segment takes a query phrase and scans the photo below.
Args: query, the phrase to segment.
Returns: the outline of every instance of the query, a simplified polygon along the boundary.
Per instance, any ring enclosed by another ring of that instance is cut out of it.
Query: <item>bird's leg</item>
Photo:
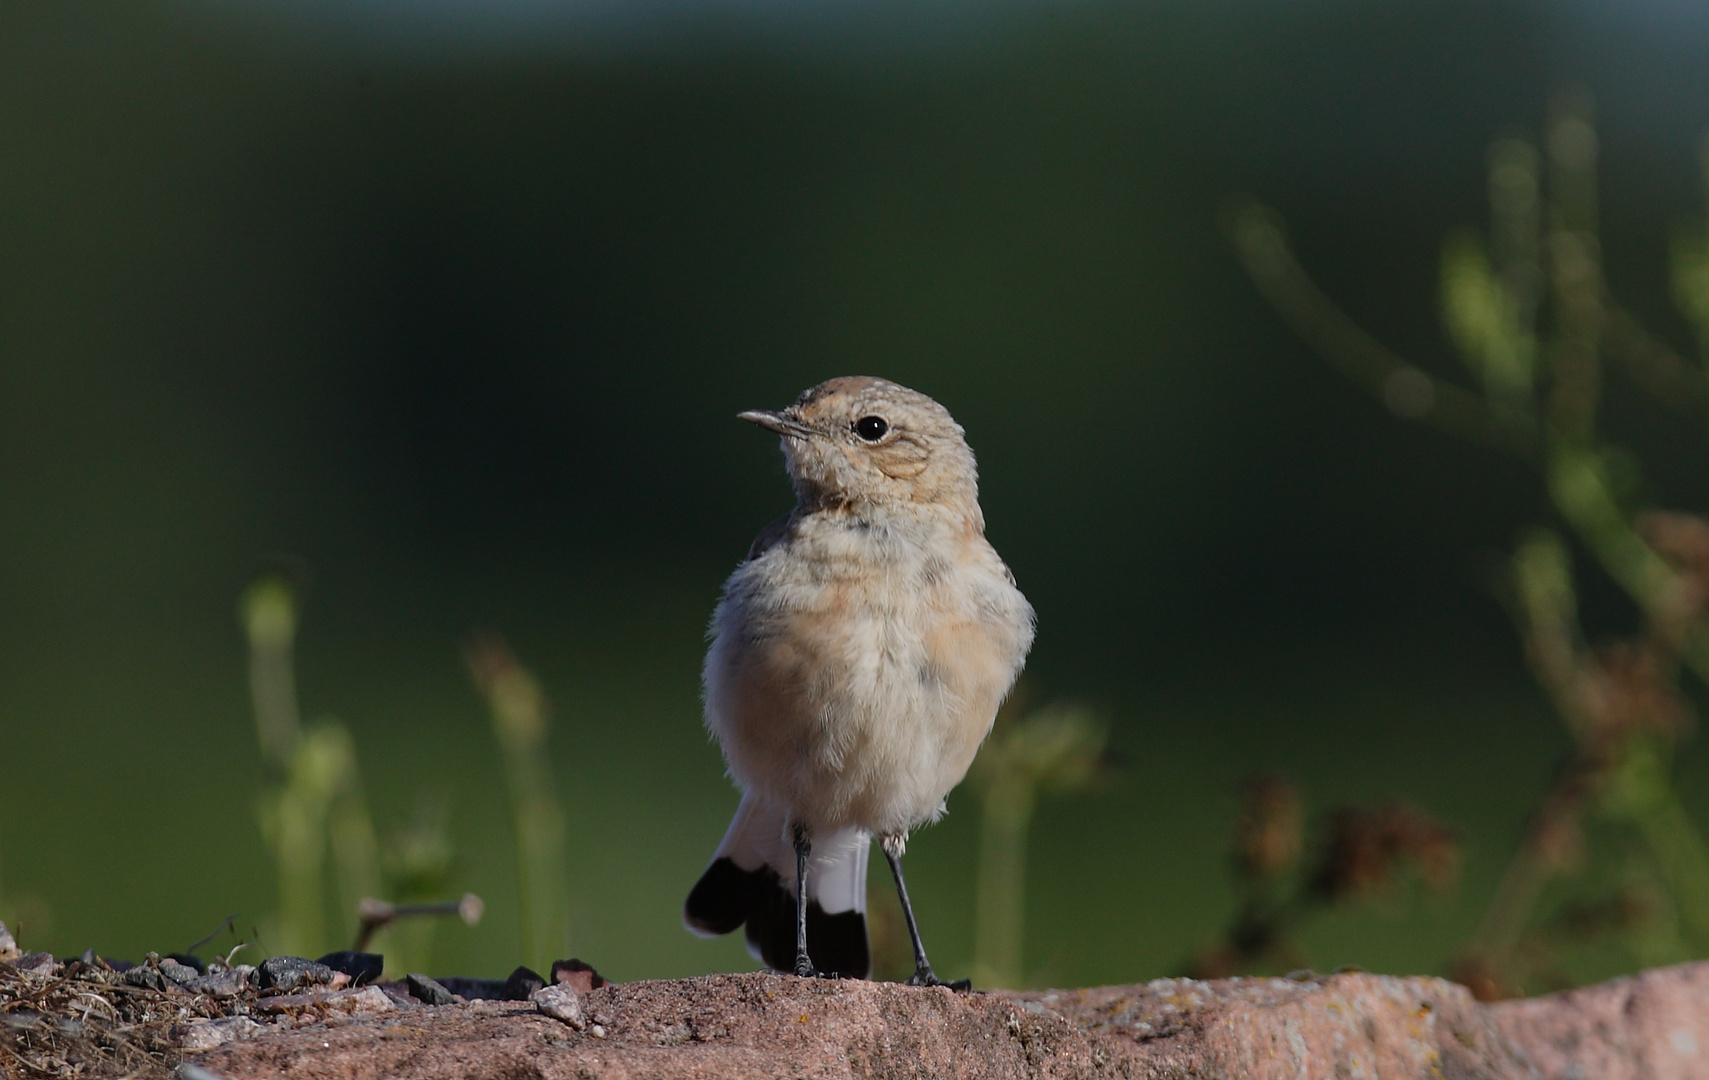
[[[956,990],[971,990],[970,980],[943,981],[936,976],[927,958],[910,901],[901,864],[901,857],[905,848],[905,836],[892,834],[881,837],[880,843],[894,878],[913,950],[916,967],[915,973],[905,981],[909,986],[946,986]]]
[[[812,964],[807,948],[807,867],[811,849],[811,844],[804,825],[796,822],[793,826],[793,844],[796,857],[797,875],[796,919],[796,954],[794,974],[801,977],[815,977],[819,974]]]

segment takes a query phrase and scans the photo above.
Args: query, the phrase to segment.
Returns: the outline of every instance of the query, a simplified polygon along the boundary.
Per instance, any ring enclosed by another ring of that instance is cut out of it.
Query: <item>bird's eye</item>
[[[881,417],[874,415],[870,415],[858,419],[854,424],[854,430],[858,437],[867,442],[875,442],[881,439],[889,429],[887,421]]]

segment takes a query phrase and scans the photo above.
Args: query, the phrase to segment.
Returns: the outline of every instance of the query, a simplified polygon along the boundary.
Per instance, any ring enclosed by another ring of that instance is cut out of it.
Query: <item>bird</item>
[[[925,394],[880,377],[833,377],[803,392],[787,409],[744,411],[738,417],[778,435],[797,505],[764,528],[728,579],[712,617],[703,674],[704,721],[742,798],[724,838],[684,904],[684,924],[702,937],[728,934],[745,924],[749,950],[770,968],[803,976],[868,977],[871,965],[865,918],[867,857],[875,837],[894,878],[914,956],[913,985],[967,987],[938,979],[926,955],[901,865],[910,831],[943,816],[947,794],[963,779],[1024,664],[1035,634],[1035,612],[986,536],[974,454],[949,411]]]

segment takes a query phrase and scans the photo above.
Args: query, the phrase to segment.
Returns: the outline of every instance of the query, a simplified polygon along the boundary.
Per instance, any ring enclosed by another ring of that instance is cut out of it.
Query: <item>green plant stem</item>
[[[1608,487],[1599,455],[1585,428],[1594,407],[1595,380],[1580,354],[1562,359],[1575,390],[1551,410],[1568,425],[1553,432],[1544,463],[1552,503],[1623,590],[1650,616],[1667,615],[1665,601],[1677,588],[1676,575],[1637,534]],[[1372,338],[1327,297],[1297,262],[1272,211],[1253,203],[1234,214],[1232,231],[1237,249],[1259,290],[1305,339],[1346,376],[1381,398],[1398,375],[1419,370]],[[1432,407],[1418,417],[1445,432],[1473,442],[1497,445],[1533,462],[1538,458],[1530,432],[1502,425],[1481,398],[1444,380],[1430,379]],[[1700,679],[1709,685],[1709,635],[1696,628],[1681,644],[1682,659]],[[1584,315],[1578,338],[1592,341],[1592,318]],[[1582,288],[1571,281],[1561,290],[1577,298]]]
[[[305,768],[294,768],[286,785],[264,798],[262,813],[264,831],[273,849],[278,886],[280,951],[292,955],[312,954],[325,940],[324,879],[326,799]]]
[[[976,894],[974,978],[979,986],[1021,988],[1024,932],[1025,878],[1027,835],[1035,804],[1032,786],[1020,777],[991,785],[984,794]]]
[[[1660,865],[1677,908],[1681,928],[1700,955],[1709,950],[1709,853],[1700,834],[1670,785],[1634,812],[1634,821]]]
[[[550,791],[530,787],[533,781],[512,784],[519,859],[519,884],[523,900],[524,952],[542,966],[568,955],[568,910],[563,870],[565,829],[562,811]]]
[[[296,624],[296,598],[288,585],[278,579],[264,578],[251,585],[242,598],[242,615],[250,646],[249,680],[258,740],[268,762],[280,770],[289,770],[301,733],[301,728],[294,673],[293,647]]]
[[[1678,576],[1637,533],[1611,491],[1600,456],[1593,451],[1556,444],[1550,454],[1548,482],[1552,502],[1604,568],[1655,625],[1668,626],[1676,624],[1678,614],[1670,609],[1669,598],[1682,594]],[[1694,626],[1679,644],[1681,660],[1704,682],[1709,685],[1709,639],[1699,626]]]
[[[569,955],[567,882],[564,873],[566,827],[564,813],[554,791],[546,742],[549,724],[547,703],[536,679],[517,662],[500,640],[495,639],[472,646],[469,659],[476,681],[488,699],[494,732],[499,744],[511,799],[516,842],[523,955],[540,968]]]
[[[1666,746],[1647,740],[1633,740],[1628,746],[1601,800],[1605,812],[1632,822],[1654,856],[1672,900],[1680,929],[1699,953],[1709,950],[1709,849],[1678,798],[1672,779]]]
[[[1522,845],[1506,867],[1473,937],[1476,948],[1483,954],[1500,961],[1511,955],[1521,937],[1550,874],[1548,860],[1529,843]]]
[[[279,888],[281,949],[294,954],[312,955],[327,948],[325,866],[329,839],[340,893],[345,901],[340,910],[350,915],[350,926],[339,930],[341,940],[353,929],[358,899],[373,892],[378,883],[377,859],[373,828],[361,795],[354,745],[346,729],[336,721],[324,720],[309,727],[298,740],[284,786],[262,798],[263,831],[274,851]]]
[[[357,925],[357,907],[362,898],[374,895],[380,891],[379,852],[375,833],[352,757],[350,773],[342,790],[336,792],[329,810],[327,826],[338,889],[340,921],[336,937],[347,941]]]
[[[1341,373],[1390,405],[1396,412],[1472,442],[1493,445],[1529,459],[1535,457],[1535,441],[1500,424],[1482,397],[1452,383],[1429,375],[1380,343],[1348,316],[1318,287],[1293,255],[1274,211],[1254,202],[1241,207],[1230,217],[1230,231],[1239,255],[1258,288],[1293,328]],[[1397,403],[1395,389],[1410,383],[1422,389],[1413,406]]]

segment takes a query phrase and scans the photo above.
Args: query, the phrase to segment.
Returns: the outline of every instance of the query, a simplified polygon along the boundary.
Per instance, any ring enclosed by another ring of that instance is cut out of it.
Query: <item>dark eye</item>
[[[870,415],[858,419],[854,424],[854,432],[862,439],[869,442],[876,442],[884,436],[890,428],[887,421],[881,417],[874,415]]]

